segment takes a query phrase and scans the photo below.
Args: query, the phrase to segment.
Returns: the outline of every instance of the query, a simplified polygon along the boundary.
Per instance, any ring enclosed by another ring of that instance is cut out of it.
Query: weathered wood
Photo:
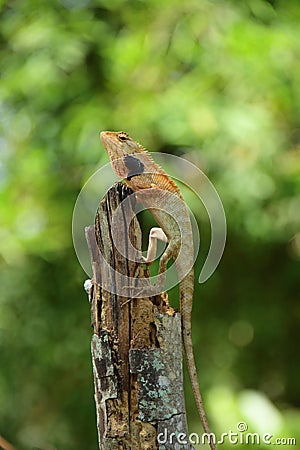
[[[130,201],[124,208],[118,224],[118,251],[114,244],[111,231],[115,211],[133,191],[119,182],[110,189],[98,209],[95,227],[87,227],[86,234],[92,261],[94,285],[91,304],[92,325],[94,330],[92,341],[92,353],[99,446],[99,450],[126,449],[192,449],[189,444],[177,446],[173,436],[187,432],[183,387],[180,315],[169,307],[166,293],[155,297],[130,298],[130,286],[119,286],[121,278],[117,274],[124,274],[133,279],[144,278],[147,283],[148,271],[140,264],[128,257],[128,238],[136,249],[141,251],[141,230],[136,217],[130,222],[132,215],[130,210],[134,207],[134,201]],[[157,439],[159,434],[172,437],[172,442],[166,442],[160,446]],[[117,294],[127,291],[127,296]]]

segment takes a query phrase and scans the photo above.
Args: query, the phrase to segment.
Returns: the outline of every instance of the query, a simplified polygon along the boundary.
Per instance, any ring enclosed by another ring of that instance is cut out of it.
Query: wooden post
[[[94,334],[91,342],[99,445],[99,450],[126,449],[174,449],[178,443],[178,435],[181,442],[180,449],[191,449],[188,440],[183,388],[180,315],[169,306],[166,294],[143,298],[130,298],[130,293],[119,295],[128,286],[119,286],[118,272],[134,279],[144,278],[147,283],[148,271],[140,264],[127,258],[128,238],[137,251],[141,249],[141,230],[136,217],[131,221],[134,200],[129,202],[122,210],[122,217],[118,224],[118,248],[122,247],[122,254],[117,250],[111,234],[114,212],[132,192],[125,184],[117,183],[108,192],[98,208],[95,226],[87,227],[86,234],[91,256],[94,282],[91,298],[91,311]],[[110,267],[115,270],[110,271],[99,255],[99,250]],[[186,444],[182,443],[185,435]],[[110,284],[113,289],[107,289]]]

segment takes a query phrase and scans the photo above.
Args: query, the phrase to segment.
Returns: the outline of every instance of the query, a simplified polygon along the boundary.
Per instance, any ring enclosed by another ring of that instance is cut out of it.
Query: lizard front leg
[[[162,275],[166,270],[168,261],[173,257],[174,252],[173,239],[170,243],[168,238],[162,228],[157,227],[153,227],[150,231],[149,235],[149,239],[147,253],[147,257],[143,258],[145,263],[149,265],[155,260],[156,253],[157,247],[157,240],[167,243],[169,243],[167,247],[161,257],[159,263],[159,268],[158,275]],[[159,283],[159,287],[163,292],[165,281],[165,275],[160,277]]]
[[[168,239],[162,228],[157,227],[153,227],[150,231],[148,244],[147,255],[144,259],[145,264],[151,264],[155,259],[157,247],[157,240],[161,240],[163,242],[168,243]]]
[[[166,235],[162,228],[155,227],[150,230],[149,237],[149,241],[148,246],[147,255],[144,259],[144,262],[149,265],[155,260],[156,253],[157,247],[157,240],[161,240],[163,242],[168,243],[168,245],[161,257],[159,263],[159,269],[157,274],[161,276],[159,283],[161,290],[163,290],[165,282],[165,273],[167,269],[167,265],[170,259],[172,258],[176,259],[181,244],[177,242],[176,239],[169,240]]]

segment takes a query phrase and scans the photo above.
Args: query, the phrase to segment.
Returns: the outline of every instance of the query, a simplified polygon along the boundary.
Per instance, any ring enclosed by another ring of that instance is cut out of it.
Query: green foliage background
[[[72,212],[78,193],[89,176],[108,160],[98,138],[99,130],[125,130],[152,151],[162,151],[184,156],[199,165],[215,185],[223,201],[228,223],[228,240],[224,256],[218,270],[206,284],[196,287],[194,309],[194,343],[201,384],[212,428],[217,432],[236,431],[237,422],[245,421],[251,431],[268,432],[281,437],[300,437],[299,332],[300,192],[300,3],[296,0],[249,0],[245,1],[171,0],[162,1],[86,0],[3,0],[1,4],[0,159],[0,291],[0,433],[19,449],[72,450],[97,448],[91,365],[89,350],[91,333],[89,308],[82,284],[86,277],[77,260],[72,244],[71,228]],[[202,433],[187,379],[187,406],[191,431]],[[198,215],[204,234],[209,239],[208,219]],[[191,198],[191,208],[198,209]]]

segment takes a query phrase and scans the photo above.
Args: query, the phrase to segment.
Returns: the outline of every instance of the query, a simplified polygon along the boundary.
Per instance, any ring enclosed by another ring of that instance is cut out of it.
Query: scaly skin
[[[181,309],[183,342],[188,370],[198,410],[205,433],[211,433],[208,424],[202,401],[197,375],[193,351],[191,331],[191,320],[194,285],[194,275],[193,266],[194,258],[193,249],[192,230],[188,212],[182,196],[178,187],[168,176],[152,159],[145,149],[131,138],[124,132],[107,132],[101,132],[100,137],[104,147],[107,152],[114,170],[117,175],[125,179],[128,186],[137,193],[144,205],[149,209],[168,239],[168,245],[160,260],[159,274],[164,274],[168,262],[173,256],[174,260],[182,255],[175,264],[180,281],[180,305]],[[210,442],[211,449],[215,450],[214,442]]]

